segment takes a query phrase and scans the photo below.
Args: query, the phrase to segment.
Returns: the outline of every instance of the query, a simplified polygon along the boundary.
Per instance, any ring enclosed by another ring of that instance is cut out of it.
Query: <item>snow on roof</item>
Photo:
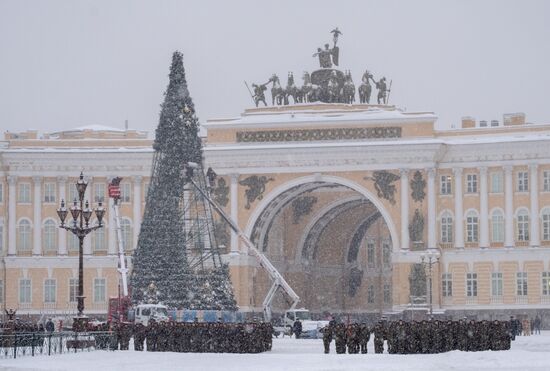
[[[101,125],[85,125],[87,126],[83,126],[68,130],[66,131],[82,131],[86,130],[99,131],[111,131],[122,132],[126,131],[125,129],[121,128],[112,127]]]
[[[425,120],[426,121],[435,121],[438,117],[432,112],[422,112],[408,113],[398,109],[393,109],[371,108],[358,110],[335,109],[329,106],[325,109],[297,110],[290,109],[283,111],[276,112],[266,111],[248,112],[240,117],[234,118],[215,120],[210,120],[203,124],[207,128],[211,127],[246,126],[257,124],[261,125],[268,124],[294,125],[297,123],[310,123],[341,122],[348,121],[353,122],[378,121],[391,122],[395,120],[400,122]]]

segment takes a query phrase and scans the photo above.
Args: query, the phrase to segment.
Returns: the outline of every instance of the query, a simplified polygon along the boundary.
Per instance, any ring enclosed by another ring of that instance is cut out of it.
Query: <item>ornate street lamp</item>
[[[78,194],[78,200],[74,198],[73,205],[67,210],[64,200],[62,198],[60,208],[56,211],[61,222],[60,227],[74,234],[79,240],[79,274],[77,304],[78,315],[75,319],[77,322],[76,328],[81,330],[86,321],[84,314],[83,275],[83,241],[87,234],[104,226],[102,222],[105,211],[100,201],[98,207],[93,210],[89,207],[89,203],[86,199],[84,203],[84,196],[88,184],[85,180],[82,171],[76,184]],[[98,224],[94,226],[90,226],[90,221],[94,211],[96,216]],[[65,222],[70,211],[72,220]]]
[[[429,304],[430,316],[434,315],[433,314],[433,302],[432,297],[433,299],[432,276],[432,266],[438,263],[441,256],[436,252],[429,251],[421,254],[421,261],[423,265],[424,269],[428,268],[429,292]]]

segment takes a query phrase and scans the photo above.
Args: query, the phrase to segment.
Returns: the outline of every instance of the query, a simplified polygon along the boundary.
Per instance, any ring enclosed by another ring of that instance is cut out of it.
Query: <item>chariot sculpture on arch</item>
[[[338,40],[344,34],[336,27],[331,30],[333,45],[326,43],[311,56],[318,59],[319,69],[310,72],[306,71],[303,74],[303,84],[299,88],[295,83],[293,72],[288,72],[288,81],[286,87],[282,86],[277,74],[273,74],[265,84],[252,84],[253,89],[249,91],[256,107],[262,102],[267,106],[264,92],[267,90],[267,85],[271,84],[272,105],[289,105],[291,96],[293,104],[321,102],[326,103],[337,103],[354,104],[356,91],[359,95],[359,104],[370,104],[370,101],[373,85],[378,89],[377,100],[378,105],[388,105],[392,82],[387,83],[385,76],[376,81],[374,75],[367,69],[362,76],[361,83],[357,89],[353,82],[351,71],[347,70],[343,72],[336,68],[340,65]]]

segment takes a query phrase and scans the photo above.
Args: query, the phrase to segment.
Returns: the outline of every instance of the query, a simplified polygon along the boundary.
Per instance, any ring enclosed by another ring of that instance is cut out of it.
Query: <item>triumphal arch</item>
[[[407,113],[388,105],[357,105],[313,103],[287,106],[247,109],[239,119],[211,120],[204,125],[208,131],[206,153],[207,163],[218,173],[218,184],[213,193],[257,246],[266,253],[301,297],[303,305],[316,312],[378,312],[391,310],[393,306],[410,302],[409,278],[411,261],[421,261],[417,252],[436,248],[433,223],[435,219],[434,198],[434,164],[441,152],[441,144],[433,139],[436,116],[428,112]],[[269,281],[233,235],[228,242],[233,255],[231,259],[232,273],[241,307],[260,308]]]

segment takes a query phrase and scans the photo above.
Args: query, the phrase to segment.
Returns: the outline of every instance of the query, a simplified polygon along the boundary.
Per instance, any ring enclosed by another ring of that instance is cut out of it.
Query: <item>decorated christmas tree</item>
[[[222,262],[213,231],[212,209],[196,188],[200,186],[203,192],[208,192],[202,164],[202,144],[199,135],[199,124],[194,112],[194,106],[187,87],[182,53],[174,52],[170,70],[169,83],[161,109],[159,124],[156,131],[151,181],[146,199],[146,206],[134,258],[130,283],[132,288],[132,299],[135,304],[147,301],[147,289],[154,283],[158,300],[164,304],[179,308],[222,309],[236,309],[228,268]],[[189,163],[196,164],[194,172],[189,172]]]

